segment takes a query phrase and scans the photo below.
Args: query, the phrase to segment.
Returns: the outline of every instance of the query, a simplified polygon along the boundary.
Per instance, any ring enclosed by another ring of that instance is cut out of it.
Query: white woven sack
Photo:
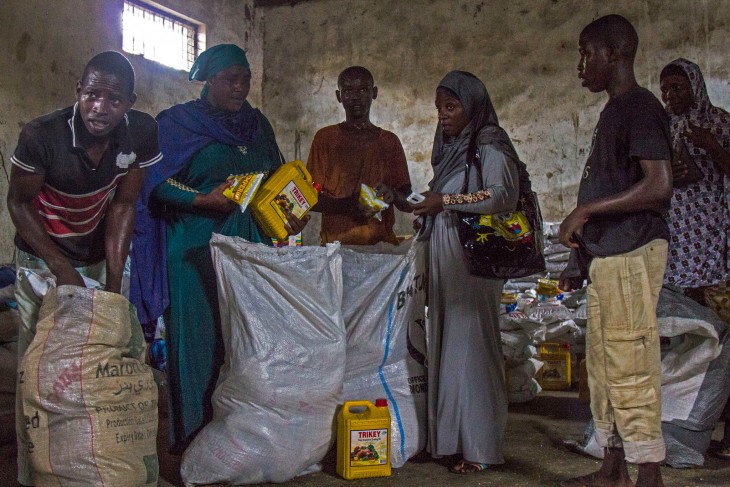
[[[238,485],[267,482],[283,482],[301,473],[322,459],[334,441],[334,417],[340,398],[345,362],[345,333],[341,309],[342,287],[339,245],[323,247],[273,248],[232,237],[213,235],[211,247],[217,281],[226,356],[213,397],[214,419],[198,434],[184,454],[181,467],[182,478],[187,486],[221,483]]]
[[[425,268],[425,246],[423,242],[412,241],[399,246],[381,245],[374,247],[350,247],[343,249],[343,312],[347,333],[347,364],[343,395],[345,401],[387,399],[391,418],[391,466],[398,468],[426,446],[427,395],[425,298],[428,291]]]

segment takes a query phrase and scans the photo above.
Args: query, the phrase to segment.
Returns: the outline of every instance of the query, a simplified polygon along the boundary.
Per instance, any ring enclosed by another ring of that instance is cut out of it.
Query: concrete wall
[[[380,91],[372,112],[374,122],[397,133],[404,144],[415,189],[424,190],[430,177],[430,151],[435,126],[434,89],[441,77],[451,69],[469,69],[485,81],[502,123],[531,171],[546,219],[556,220],[564,216],[575,204],[578,180],[594,126],[606,96],[590,94],[580,87],[577,77],[577,36],[583,26],[597,16],[617,12],[633,20],[641,39],[636,71],[640,82],[658,94],[658,74],[662,66],[680,55],[698,62],[704,72],[713,102],[730,108],[728,48],[730,44],[730,0],[622,0],[613,2],[578,0],[314,0],[270,8],[254,8],[255,0],[156,0],[161,4],[207,24],[207,45],[234,41],[248,50],[254,76],[250,99],[271,119],[285,157],[306,159],[316,129],[343,120],[343,113],[334,96],[337,73],[350,64],[362,64],[373,70]],[[99,51],[121,48],[120,0],[1,0],[0,5],[0,127],[0,151],[8,173],[20,126],[35,117],[72,103],[75,83],[87,59]],[[139,108],[154,114],[167,106],[196,97],[200,86],[188,82],[185,73],[130,55],[138,75]],[[0,167],[0,263],[11,260],[13,228],[6,210],[7,177]],[[399,215],[398,233],[410,232],[410,217]],[[316,243],[317,221],[306,230],[305,242]]]
[[[636,67],[638,81],[658,94],[658,74],[666,63],[681,56],[698,62],[706,77],[712,101],[719,106],[730,108],[728,47],[730,43],[730,0],[677,1],[639,0],[604,1],[568,0],[317,0],[266,9],[264,45],[264,111],[274,124],[280,146],[287,157],[307,157],[311,140],[318,127],[342,121],[344,114],[334,95],[337,74],[348,65],[361,64],[372,69],[380,92],[372,107],[373,122],[397,133],[404,145],[415,189],[423,190],[431,176],[430,153],[436,121],[434,90],[443,75],[454,68],[471,71],[484,80],[501,121],[530,169],[546,220],[558,220],[574,207],[579,179],[596,120],[607,97],[582,90],[577,75],[577,40],[582,27],[598,16],[617,12],[632,20],[641,38]],[[410,218],[401,217],[398,231],[408,233]],[[316,228],[310,228],[308,242],[313,241]]]
[[[20,128],[35,117],[73,103],[75,85],[88,58],[103,50],[122,50],[121,16],[123,0],[1,0],[0,5],[0,87],[0,148],[5,170],[0,167],[0,262],[11,262],[14,230],[7,211],[6,202],[10,157],[15,149]],[[260,104],[262,97],[261,83],[263,67],[263,19],[260,11],[253,8],[253,0],[157,0],[158,3],[207,25],[207,45],[232,42],[248,50],[254,78],[250,98],[254,105]],[[171,69],[138,56],[128,55],[137,73],[138,102],[135,107],[155,115],[164,108],[196,97],[202,85],[187,81],[187,72]]]

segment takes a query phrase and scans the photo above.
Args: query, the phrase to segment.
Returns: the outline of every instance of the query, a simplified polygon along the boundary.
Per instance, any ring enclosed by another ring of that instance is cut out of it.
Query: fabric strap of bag
[[[521,277],[544,271],[545,265],[543,252],[544,244],[542,237],[542,219],[538,202],[536,196],[532,190],[529,174],[522,162],[517,159],[513,161],[518,165],[519,179],[519,199],[515,209],[509,214],[518,214],[525,218],[534,236],[517,250],[501,237],[496,237],[493,248],[489,249],[485,243],[476,238],[475,231],[476,226],[475,219],[480,218],[478,214],[463,212],[459,219],[459,239],[465,251],[471,274],[486,277],[506,278]],[[470,140],[465,171],[464,193],[468,193],[469,171],[476,159],[481,159],[477,165],[478,177],[477,191],[483,189],[481,158],[476,148],[476,138]],[[507,250],[508,254],[496,255]]]
[[[468,189],[470,168],[473,166],[476,159],[480,159],[480,164],[477,165],[478,177],[478,186],[477,191],[484,189],[482,181],[481,160],[480,155],[477,153],[476,142],[478,134],[472,134],[469,143],[467,151],[467,160],[465,166],[465,179],[461,193],[464,194],[470,193]]]
[[[467,152],[467,161],[465,165],[465,179],[462,190],[462,194],[468,194],[469,175],[471,167],[475,165],[477,172],[477,187],[476,192],[485,189],[482,179],[481,155],[477,148],[477,140],[478,134],[472,134],[470,140]],[[530,177],[523,164],[519,161],[513,161],[517,164],[519,180],[519,195],[532,193]],[[474,164],[478,158],[480,164]]]

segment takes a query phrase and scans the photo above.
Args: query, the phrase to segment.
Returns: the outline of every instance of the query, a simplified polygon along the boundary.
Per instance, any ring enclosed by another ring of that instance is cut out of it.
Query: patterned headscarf
[[[672,134],[679,134],[685,129],[687,120],[697,126],[710,129],[717,137],[719,141],[730,139],[730,117],[726,111],[711,104],[703,76],[698,65],[683,58],[679,58],[669,63],[683,69],[690,82],[694,98],[693,103],[687,114],[675,115],[670,111]]]
[[[694,287],[712,285],[727,280],[730,267],[730,256],[727,239],[730,232],[730,178],[724,175],[704,149],[697,146],[683,134],[688,128],[688,123],[709,130],[725,150],[730,152],[730,113],[711,104],[702,73],[696,64],[682,58],[671,61],[670,66],[677,66],[683,70],[690,82],[694,99],[689,111],[678,116],[669,111],[671,134],[675,150],[684,143],[692,159],[705,176],[702,180],[673,190],[669,220],[671,233],[670,252],[665,280],[681,287]]]
[[[685,114],[675,115],[669,110],[670,125],[673,142],[673,147],[678,147],[680,142],[685,143],[696,164],[701,168],[706,175],[710,172],[719,172],[705,150],[694,145],[691,140],[681,134],[687,130],[689,122],[696,126],[710,130],[720,144],[726,151],[730,151],[730,114],[726,111],[713,105],[710,101],[703,75],[698,65],[680,57],[670,63],[681,68],[686,74],[690,82],[694,99],[691,107]],[[730,180],[726,175],[725,180],[726,192],[730,187]]]

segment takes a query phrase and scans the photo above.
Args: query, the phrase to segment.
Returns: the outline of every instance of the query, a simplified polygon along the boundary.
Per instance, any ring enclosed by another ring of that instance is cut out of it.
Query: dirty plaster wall
[[[371,112],[373,122],[398,134],[404,146],[415,190],[424,190],[431,176],[430,153],[435,125],[434,90],[443,75],[454,68],[473,72],[485,82],[502,124],[512,138],[520,155],[529,166],[546,220],[562,219],[575,205],[579,179],[597,118],[606,98],[604,94],[592,94],[581,88],[577,75],[577,38],[582,28],[599,15],[621,13],[633,22],[641,38],[635,72],[640,83],[659,95],[658,76],[663,65],[680,56],[698,62],[705,75],[713,103],[730,109],[729,71],[730,67],[730,0],[677,1],[625,0],[612,2],[576,0],[313,0],[302,3],[266,9],[264,46],[265,66],[263,95],[265,114],[272,120],[284,156],[306,159],[316,129],[345,119],[335,96],[337,74],[348,65],[361,64],[372,70],[380,90]],[[400,213],[397,234],[410,232],[410,218]],[[306,229],[305,242],[317,242],[317,224]]]
[[[10,262],[12,258],[14,229],[6,208],[6,200],[11,157],[15,149],[20,128],[35,117],[73,103],[75,85],[88,59],[102,50],[122,50],[121,16],[123,0],[1,0],[0,5],[0,90],[0,153],[5,166],[0,169],[0,263]],[[248,50],[253,73],[251,100],[254,105],[259,105],[262,97],[261,83],[263,68],[263,18],[260,11],[253,8],[253,0],[156,0],[160,4],[207,25],[207,46],[223,43],[236,43]],[[155,115],[164,108],[196,97],[202,84],[188,82],[186,73],[137,56],[128,55],[136,71],[138,100],[134,107]]]

